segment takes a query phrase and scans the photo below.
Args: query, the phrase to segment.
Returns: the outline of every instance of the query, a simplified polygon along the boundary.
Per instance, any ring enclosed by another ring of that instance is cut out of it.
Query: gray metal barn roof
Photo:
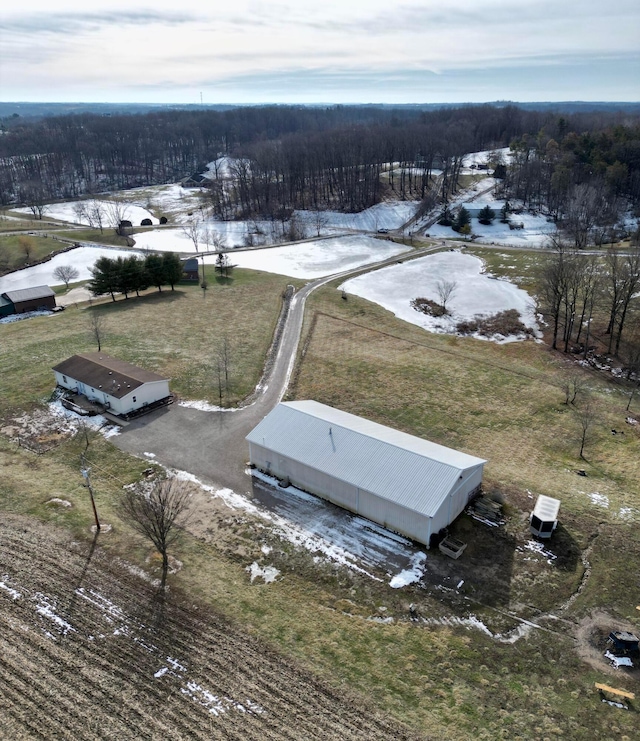
[[[47,285],[43,285],[30,288],[6,291],[4,294],[11,302],[16,303],[54,296],[55,294],[53,290]]]
[[[466,477],[465,473],[485,464],[484,460],[399,431],[314,401],[282,402],[270,412],[246,438],[251,443],[261,446],[391,501],[429,516],[433,516],[461,476]]]

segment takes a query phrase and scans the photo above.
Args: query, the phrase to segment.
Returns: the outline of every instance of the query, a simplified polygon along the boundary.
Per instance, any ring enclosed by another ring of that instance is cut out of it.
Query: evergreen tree
[[[161,293],[163,283],[166,284],[165,273],[163,262],[163,258],[159,255],[151,254],[146,256],[145,261],[145,268],[150,285],[156,286]]]
[[[478,214],[478,219],[480,223],[486,225],[490,225],[495,218],[495,211],[488,205],[484,206]]]
[[[130,289],[135,291],[137,296],[139,296],[139,292],[148,289],[150,282],[146,269],[144,260],[136,256],[131,256],[125,259]]]
[[[109,293],[115,303],[115,293],[120,290],[118,271],[116,261],[106,257],[101,257],[96,262],[94,266],[90,271],[92,275],[92,279],[88,285],[89,289],[94,296],[103,295]]]
[[[465,207],[461,207],[457,215],[453,228],[455,231],[459,232],[466,226],[470,225],[471,217],[469,211]]]
[[[165,282],[171,286],[173,292],[175,284],[179,282],[183,277],[183,265],[178,255],[172,252],[163,253],[162,260],[164,272]]]
[[[438,225],[448,226],[452,226],[453,222],[453,217],[450,210],[449,206],[445,206],[438,220]]]

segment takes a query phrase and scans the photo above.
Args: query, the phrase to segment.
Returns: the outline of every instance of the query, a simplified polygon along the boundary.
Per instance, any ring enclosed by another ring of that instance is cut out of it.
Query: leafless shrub
[[[427,315],[435,317],[440,317],[448,314],[446,308],[442,305],[430,299],[419,297],[411,300],[411,306],[416,310]]]
[[[496,335],[506,336],[523,334],[528,335],[533,335],[532,329],[524,325],[517,310],[513,309],[509,309],[487,317],[477,316],[472,319],[459,322],[456,326],[456,331],[461,334],[478,334],[489,337]]]

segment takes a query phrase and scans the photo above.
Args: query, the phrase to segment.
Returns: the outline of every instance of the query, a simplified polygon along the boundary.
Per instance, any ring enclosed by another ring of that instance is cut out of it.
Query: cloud
[[[149,24],[157,24],[173,26],[197,22],[199,17],[190,14],[162,11],[142,10],[124,11],[83,13],[44,13],[17,15],[0,21],[0,31],[5,31],[9,33],[32,34],[62,34],[100,31],[109,26],[143,26]]]

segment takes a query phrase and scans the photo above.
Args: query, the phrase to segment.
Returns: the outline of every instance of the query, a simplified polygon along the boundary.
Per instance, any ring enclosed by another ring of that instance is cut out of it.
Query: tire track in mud
[[[194,608],[177,593],[158,599],[152,586],[89,544],[72,542],[65,534],[22,517],[7,517],[0,526],[0,683],[5,691],[0,708],[0,730],[8,728],[7,738],[140,739],[176,738],[277,741],[412,739],[416,736],[381,715],[359,698],[329,686],[207,608]]]

